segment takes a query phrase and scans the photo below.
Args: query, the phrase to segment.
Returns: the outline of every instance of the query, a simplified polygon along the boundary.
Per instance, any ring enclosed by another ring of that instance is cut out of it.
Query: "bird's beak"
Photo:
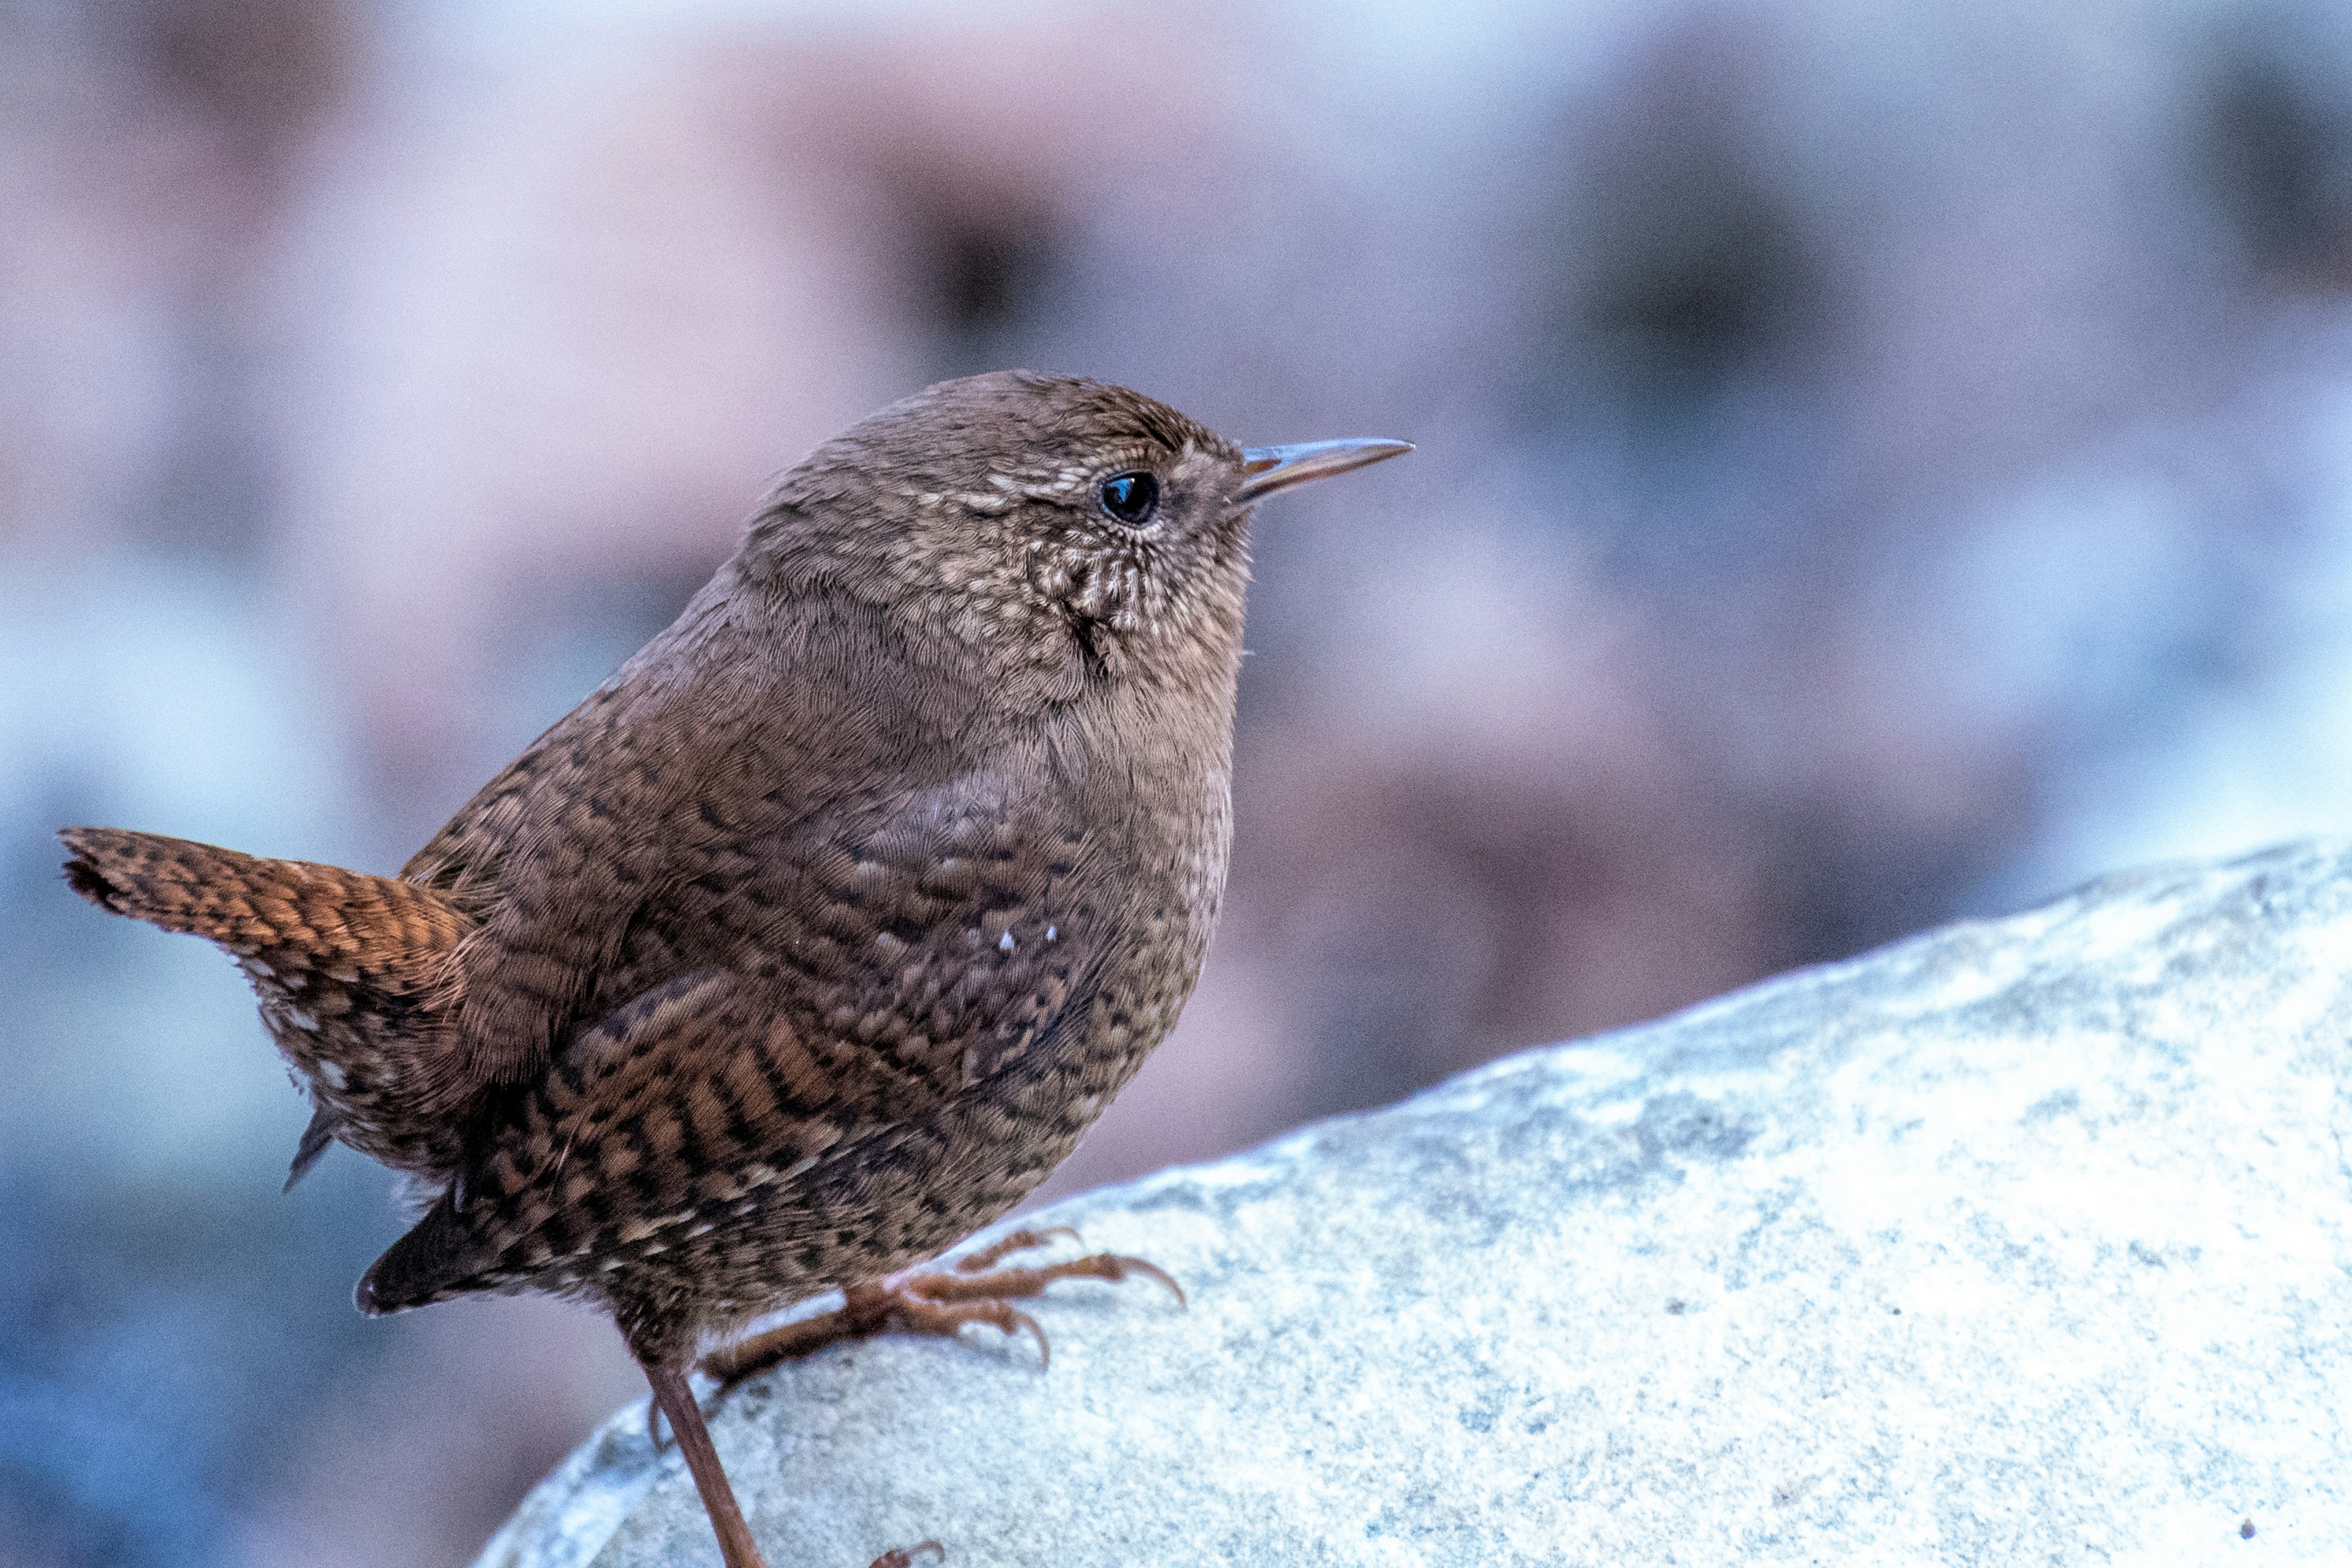
[[[1245,505],[1280,489],[1344,472],[1413,450],[1411,443],[1383,438],[1345,438],[1247,449],[1243,453],[1244,479],[1237,499]]]

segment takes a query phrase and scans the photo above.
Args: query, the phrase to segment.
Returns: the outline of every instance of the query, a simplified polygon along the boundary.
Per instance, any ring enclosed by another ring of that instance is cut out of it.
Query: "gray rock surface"
[[[1025,1340],[886,1341],[833,1352],[746,1385],[714,1422],[716,1438],[773,1568],[862,1568],[879,1550],[937,1535],[958,1568],[1036,1564],[2270,1563],[2352,1560],[2352,847],[2303,844],[2221,866],[2166,867],[2112,879],[2022,917],[1954,926],[1843,964],[1790,974],[1657,1024],[1510,1058],[1383,1112],[1319,1124],[1250,1154],[1082,1196],[1045,1217],[1168,1266],[1192,1293],[1183,1312],[1148,1285],[1062,1284],[1037,1312],[1054,1340],[1049,1372]],[[641,1406],[621,1413],[536,1492],[480,1560],[485,1568],[716,1564],[717,1550],[677,1455],[650,1450]]]

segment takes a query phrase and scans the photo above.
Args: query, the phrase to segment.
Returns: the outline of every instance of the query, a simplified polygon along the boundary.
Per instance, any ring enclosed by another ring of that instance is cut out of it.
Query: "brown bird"
[[[784,476],[732,556],[672,625],[503,771],[391,879],[118,829],[67,829],[70,885],[103,908],[214,940],[236,957],[315,1106],[288,1184],[337,1139],[408,1175],[424,1215],[362,1279],[358,1304],[379,1314],[477,1292],[544,1291],[598,1303],[614,1315],[683,1449],[730,1568],[761,1563],[688,1384],[698,1351],[762,1313],[837,1289],[842,1308],[720,1351],[701,1364],[724,1383],[833,1339],[891,1327],[949,1334],[967,1321],[1036,1330],[1011,1303],[1061,1278],[1164,1274],[1113,1255],[984,1272],[1044,1237],[1021,1232],[951,1269],[901,1274],[1007,1211],[1055,1168],[1173,1024],[1194,983],[1223,895],[1250,507],[1269,492],[1410,450],[1382,439],[1243,449],[1148,396],[1089,381],[1007,372],[937,384],[840,435]]]

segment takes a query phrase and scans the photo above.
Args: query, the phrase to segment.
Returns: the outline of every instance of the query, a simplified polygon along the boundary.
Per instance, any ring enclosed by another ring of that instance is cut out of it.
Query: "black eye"
[[[1123,524],[1139,525],[1150,518],[1156,507],[1160,490],[1156,479],[1150,472],[1131,471],[1116,476],[1104,481],[1098,490],[1100,503],[1106,514]]]

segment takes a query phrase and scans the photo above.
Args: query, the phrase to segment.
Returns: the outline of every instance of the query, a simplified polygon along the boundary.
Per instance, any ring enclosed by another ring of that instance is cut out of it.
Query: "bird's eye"
[[[1150,517],[1156,507],[1160,492],[1156,479],[1149,472],[1132,471],[1115,476],[1104,481],[1099,488],[1098,498],[1104,512],[1115,521],[1129,526],[1139,525]]]

